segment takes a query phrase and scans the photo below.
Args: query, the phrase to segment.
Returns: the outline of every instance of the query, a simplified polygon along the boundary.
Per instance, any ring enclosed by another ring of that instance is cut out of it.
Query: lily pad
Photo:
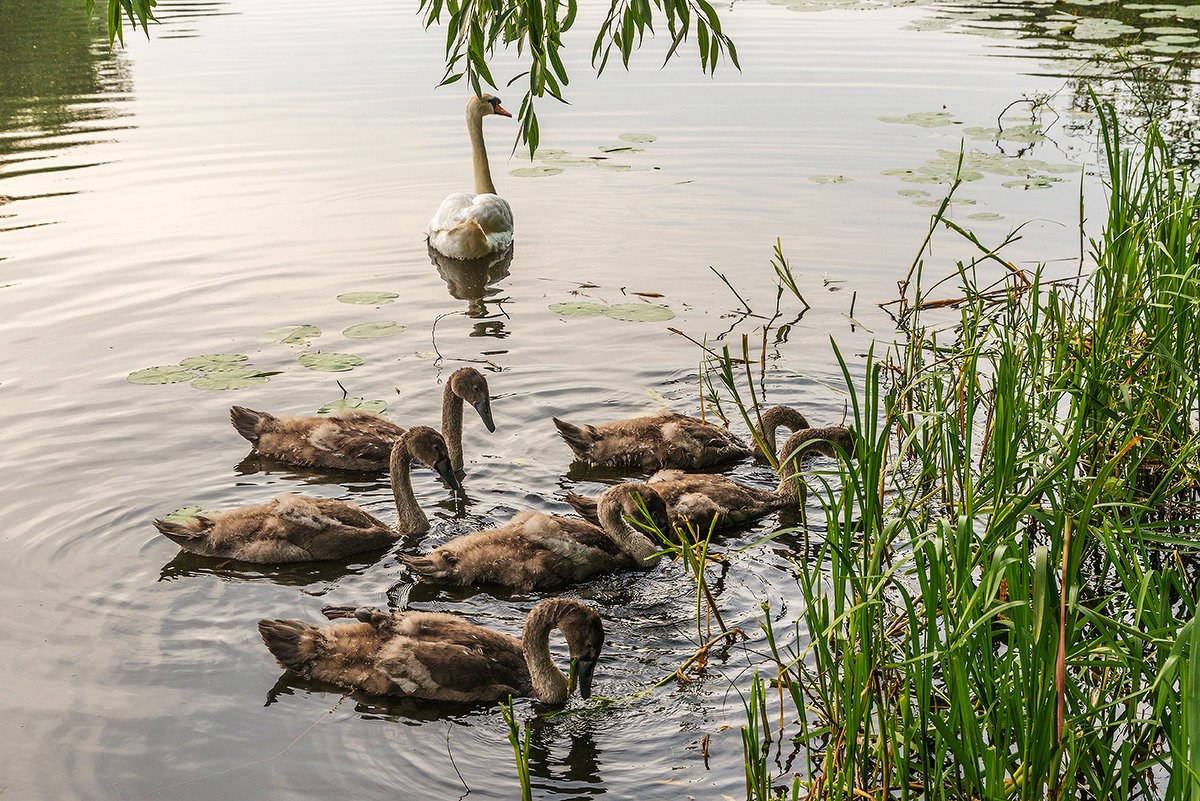
[[[164,522],[182,525],[198,517],[215,514],[212,510],[208,510],[198,505],[190,505],[174,510],[164,517]]]
[[[392,321],[374,321],[353,325],[347,328],[342,332],[346,337],[362,339],[368,339],[383,338],[397,335],[405,331],[408,327]]]
[[[629,145],[605,145],[598,148],[601,152],[608,153],[617,153],[632,154],[644,152],[644,148],[637,147]]]
[[[383,291],[361,291],[355,292],[344,293],[337,296],[337,300],[344,303],[359,305],[380,305],[394,302],[393,301],[400,296],[395,293]]]
[[[916,112],[901,116],[884,116],[876,117],[879,121],[898,124],[909,124],[924,127],[942,127],[957,123],[949,112],[937,112]]]
[[[265,343],[279,343],[291,345],[302,345],[322,335],[320,329],[311,325],[294,325],[275,328],[265,331],[259,341]]]
[[[594,158],[566,155],[559,156],[548,156],[540,159],[548,164],[558,166],[591,166],[598,160]]]
[[[1040,176],[1032,176],[1025,179],[1002,182],[1002,186],[1007,188],[1038,189],[1050,188],[1058,179]]]
[[[625,321],[644,322],[664,321],[672,319],[676,316],[674,312],[663,306],[648,304],[615,304],[604,309],[603,314],[612,318]]]
[[[196,377],[197,373],[186,369],[179,365],[169,365],[147,368],[130,373],[126,380],[131,383],[152,385],[177,383],[191,380]]]
[[[180,361],[180,366],[185,368],[212,372],[219,371],[236,370],[241,369],[238,364],[247,360],[248,356],[240,354],[234,354],[218,353],[188,357]]]
[[[820,184],[840,184],[852,182],[854,180],[843,175],[814,175],[808,177],[808,180]]]
[[[518,168],[510,171],[509,174],[515,177],[546,177],[558,174],[564,172],[563,168],[555,166],[546,166],[542,166]]]
[[[623,133],[618,138],[623,141],[637,143],[650,143],[657,140],[657,136],[643,133]]]
[[[367,362],[357,355],[341,353],[310,353],[299,356],[298,360],[301,365],[309,369],[326,372],[339,372],[348,371]]]
[[[602,304],[587,302],[569,302],[552,304],[548,308],[552,311],[563,316],[576,317],[592,317],[604,314],[607,307]]]
[[[1003,215],[993,212],[979,212],[968,215],[968,219],[979,221],[993,221],[1005,219]]]
[[[378,415],[382,415],[387,406],[387,402],[381,399],[371,400],[365,400],[359,397],[350,397],[336,400],[322,405],[317,411],[317,416],[326,416],[336,411],[345,410],[356,410]]]
[[[897,191],[898,195],[906,197],[928,197],[930,193],[923,190],[915,189],[902,189]]]
[[[604,161],[597,161],[596,166],[607,170],[621,172],[627,172],[632,171],[631,165],[611,163]]]
[[[259,371],[250,369],[230,369],[204,374],[194,379],[191,383],[193,387],[209,390],[239,390],[265,383],[269,380],[267,376]]]

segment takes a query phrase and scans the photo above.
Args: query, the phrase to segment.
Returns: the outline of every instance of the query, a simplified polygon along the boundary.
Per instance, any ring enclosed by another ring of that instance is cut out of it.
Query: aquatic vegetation
[[[635,143],[651,143],[657,141],[657,136],[651,134],[641,133],[622,133],[618,138],[623,141]]]
[[[394,321],[373,321],[352,325],[343,330],[343,335],[350,338],[367,339],[385,338],[397,335],[407,330],[408,326],[400,324]]]
[[[221,371],[241,369],[240,363],[248,360],[248,356],[241,354],[233,354],[222,353],[188,357],[180,360],[180,366],[189,369],[205,371]]]
[[[241,354],[226,354],[222,353],[186,357],[177,365],[158,366],[135,371],[127,376],[129,383],[154,385],[178,383],[189,381],[194,388],[211,390],[238,390],[265,383],[276,371],[262,371],[245,366],[248,356]]]
[[[346,397],[322,405],[317,411],[317,416],[326,416],[336,411],[349,410],[355,410],[379,415],[383,415],[387,407],[387,401],[378,399],[374,400],[366,400],[360,397]]]
[[[609,305],[590,302],[568,302],[548,305],[549,310],[566,317],[584,317],[607,316],[614,319],[633,322],[653,322],[669,320],[675,318],[675,312],[664,306],[645,303],[624,303]]]
[[[311,370],[326,372],[340,372],[347,371],[366,363],[364,359],[356,355],[343,353],[309,353],[298,356],[298,362],[303,366]]]
[[[209,510],[197,505],[189,505],[172,511],[163,518],[165,522],[177,524],[183,524],[200,516],[213,514],[215,510]]]
[[[269,375],[274,373],[265,373],[252,369],[222,369],[197,377],[191,381],[191,386],[199,389],[214,390],[239,390],[266,383]]]
[[[292,325],[270,329],[263,333],[260,343],[278,343],[292,345],[303,345],[320,336],[322,332],[318,327],[311,325]]]
[[[814,175],[808,177],[808,180],[820,184],[840,184],[853,182],[853,179],[842,175]]]
[[[394,302],[394,300],[400,296],[395,293],[384,291],[360,291],[356,292],[343,293],[337,296],[337,300],[343,303],[359,305],[380,305]]]
[[[163,384],[178,383],[191,380],[197,376],[197,372],[185,368],[180,365],[168,365],[147,368],[135,371],[129,374],[126,380],[136,384]]]
[[[532,167],[519,168],[509,171],[509,175],[516,177],[546,177],[564,172],[563,168],[554,166],[538,166]]]

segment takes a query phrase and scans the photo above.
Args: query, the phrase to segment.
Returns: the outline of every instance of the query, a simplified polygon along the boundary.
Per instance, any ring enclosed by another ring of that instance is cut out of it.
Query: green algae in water
[[[607,307],[602,304],[587,302],[568,302],[562,303],[551,304],[548,308],[559,315],[573,317],[592,317],[602,315]]]
[[[326,416],[336,411],[349,410],[354,410],[382,416],[387,407],[387,401],[379,399],[368,400],[358,397],[350,397],[332,401],[321,406],[317,411],[317,416]]]
[[[841,184],[853,182],[854,180],[843,175],[815,175],[808,177],[808,180],[820,184]]]
[[[337,300],[344,303],[358,305],[380,305],[394,302],[399,296],[398,294],[384,291],[360,291],[356,292],[343,293],[337,296]]]
[[[312,353],[303,355],[298,358],[299,363],[308,369],[325,372],[344,372],[366,363],[364,359],[356,355],[341,353]]]
[[[147,368],[130,373],[126,378],[129,383],[148,385],[157,385],[179,383],[191,380],[197,376],[196,372],[187,369],[179,365],[166,365]]]
[[[212,390],[241,390],[265,383],[269,380],[266,374],[256,370],[248,369],[234,369],[214,372],[199,376],[191,382],[191,386],[199,389]]]
[[[321,335],[321,330],[314,325],[294,325],[274,328],[267,331],[260,337],[260,343],[278,343],[292,345],[302,345]]]
[[[397,335],[407,330],[407,326],[391,321],[373,321],[353,325],[345,329],[342,333],[346,337],[362,339],[370,339],[383,338]]]
[[[238,363],[248,361],[248,356],[240,354],[217,353],[188,357],[180,361],[180,366],[189,369],[213,372],[220,371],[236,370],[241,369]]]
[[[615,304],[604,309],[603,313],[607,316],[618,320],[636,322],[652,322],[669,320],[675,317],[674,312],[663,306],[648,304]]]
[[[564,172],[563,167],[543,166],[519,168],[510,171],[509,175],[516,177],[529,177],[534,178],[543,177],[547,177]]]

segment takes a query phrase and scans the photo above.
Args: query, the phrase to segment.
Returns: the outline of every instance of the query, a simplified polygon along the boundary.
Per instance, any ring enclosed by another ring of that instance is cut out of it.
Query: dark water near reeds
[[[775,299],[768,253],[779,235],[812,308],[767,350],[767,402],[797,404],[819,425],[841,422],[845,400],[829,337],[852,359],[892,331],[875,304],[889,300],[917,250],[965,134],[968,167],[980,175],[960,188],[954,217],[992,243],[1028,221],[1009,259],[1077,267],[1079,199],[1100,219],[1094,118],[1078,75],[1097,76],[1131,114],[1165,108],[1180,148],[1194,147],[1195,91],[1187,81],[1200,6],[839,3],[837,8],[740,2],[723,14],[745,69],[702,78],[688,58],[660,71],[654,45],[625,73],[590,78],[586,12],[569,52],[572,105],[542,104],[542,146],[591,157],[626,133],[655,134],[642,153],[609,154],[609,169],[573,165],[548,178],[510,177],[511,122],[486,120],[495,181],[517,216],[516,256],[505,275],[442,278],[425,250],[423,227],[444,194],[471,186],[461,88],[433,89],[442,74],[441,32],[424,33],[412,8],[373,0],[340,6],[300,1],[160,3],[161,26],[112,53],[78,0],[0,1],[0,431],[0,598],[7,613],[0,662],[0,793],[7,799],[439,798],[514,798],[516,771],[498,710],[370,702],[280,673],[253,628],[258,617],[316,618],[323,603],[403,603],[402,574],[393,555],[334,565],[255,569],[181,555],[149,522],[188,503],[218,509],[259,502],[287,490],[351,499],[391,520],[387,484],[260,464],[226,421],[229,404],[305,414],[343,394],[386,400],[398,422],[436,422],[443,377],[466,362],[488,368],[498,432],[466,422],[468,500],[456,501],[426,472],[414,482],[435,523],[422,549],[529,508],[566,513],[563,490],[594,491],[615,475],[575,468],[548,418],[601,421],[661,407],[698,412],[697,347],[666,329],[735,342],[763,319],[736,315],[738,302],[708,267],[726,274],[758,314],[771,315]],[[536,797],[738,798],[743,792],[740,695],[758,662],[760,601],[782,622],[800,600],[790,564],[805,553],[795,536],[734,553],[774,526],[773,522],[721,541],[730,558],[709,575],[726,622],[751,634],[750,642],[711,654],[704,671],[620,705],[530,723]],[[677,668],[698,645],[694,586],[678,563],[645,576],[616,576],[571,591],[601,608],[609,634],[595,689],[603,697],[629,696]],[[237,393],[127,383],[129,372],[211,352],[244,353],[254,367],[281,374]],[[406,599],[413,607],[454,611],[513,634],[537,597],[417,590]],[[560,317],[546,307],[569,300],[626,303],[655,292],[677,316],[665,324]],[[1136,59],[1183,57],[1166,85],[1149,82],[1112,55],[1117,44]],[[339,374],[306,371],[295,357],[316,350],[357,353],[367,364]],[[264,330],[303,323],[325,332],[306,347],[260,342]],[[349,340],[341,330],[371,320],[393,320],[409,328],[392,339]],[[341,304],[336,295],[365,289],[397,293],[396,302],[378,307]],[[745,465],[736,475],[768,486],[771,473]],[[936,253],[949,265],[966,250],[949,244]],[[796,316],[796,301],[783,298],[784,321]]]

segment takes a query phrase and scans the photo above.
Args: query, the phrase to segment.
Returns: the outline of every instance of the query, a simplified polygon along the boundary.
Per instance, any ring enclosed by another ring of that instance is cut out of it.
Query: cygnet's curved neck
[[[453,389],[452,382],[448,380],[443,391],[442,420],[442,434],[448,448],[452,468],[457,471],[464,468],[464,458],[462,442],[463,400]]]
[[[619,499],[612,499],[601,496],[598,506],[598,517],[601,527],[621,548],[623,552],[630,555],[641,569],[649,570],[655,567],[661,559],[660,549],[640,530],[635,527],[626,517],[624,508]]]
[[[542,603],[535,607],[527,617],[523,629],[521,645],[535,695],[540,700],[547,703],[560,704],[567,700],[569,693],[568,679],[554,663],[549,647],[549,632],[558,622],[559,605],[554,603]]]
[[[466,112],[467,125],[472,147],[474,171],[475,190],[478,195],[486,193],[495,194],[496,190],[492,181],[484,139],[482,121],[482,116],[477,106],[473,105]]]
[[[393,447],[389,462],[390,480],[397,511],[397,531],[401,536],[426,532],[429,528],[429,520],[419,506],[412,488],[410,472],[412,457],[408,450],[406,439],[402,437]]]
[[[794,433],[810,427],[808,422],[804,415],[794,409],[784,406],[775,406],[766,410],[761,416],[762,429],[759,433],[768,453],[776,454],[777,438],[776,434],[778,427],[785,426]],[[765,456],[755,442],[755,449],[759,458],[766,460]]]

